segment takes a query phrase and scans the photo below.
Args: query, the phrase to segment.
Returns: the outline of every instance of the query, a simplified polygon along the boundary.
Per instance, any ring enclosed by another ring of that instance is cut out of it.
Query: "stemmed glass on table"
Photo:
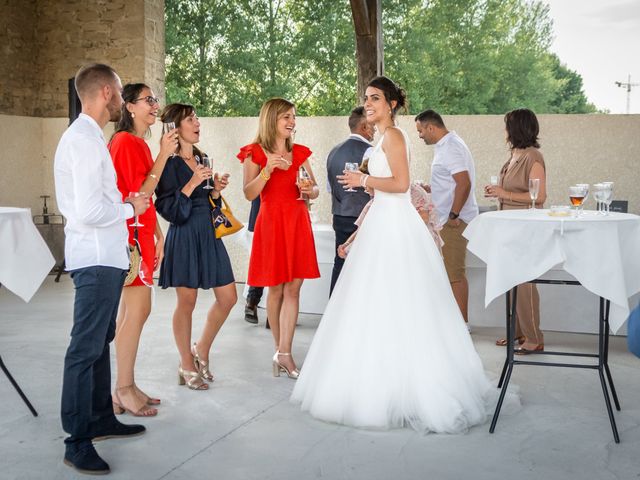
[[[574,185],[569,187],[569,195],[571,203],[574,208],[574,213],[573,217],[576,218],[579,216],[579,209],[587,195],[588,191],[584,186]]]
[[[612,201],[613,195],[613,182],[601,182],[603,183],[594,184],[594,196],[598,205],[597,208],[599,215],[608,215],[610,205]]]
[[[576,186],[581,187],[583,188],[585,192],[585,196],[579,208],[580,209],[580,213],[582,216],[584,208],[584,204],[587,200],[589,195],[590,188],[590,184],[576,184]]]
[[[530,198],[532,202],[531,207],[531,209],[535,209],[535,201],[537,200],[539,192],[540,184],[540,179],[536,178],[532,179],[529,179],[529,192]]]
[[[347,171],[354,172],[359,170],[359,164],[357,163],[346,162],[345,165],[345,171]],[[356,190],[350,187],[350,188],[344,190],[347,192],[356,192]]]

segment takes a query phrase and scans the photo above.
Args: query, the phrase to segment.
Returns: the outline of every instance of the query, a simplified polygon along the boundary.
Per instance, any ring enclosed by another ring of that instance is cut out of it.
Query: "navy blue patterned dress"
[[[235,281],[229,256],[221,239],[216,239],[212,223],[211,208],[208,198],[210,190],[203,189],[205,181],[195,189],[190,197],[181,192],[182,188],[192,179],[193,171],[180,156],[174,155],[168,160],[156,189],[156,211],[170,223],[164,246],[164,257],[160,270],[159,284],[162,288],[175,287],[183,287],[207,289],[226,285]]]

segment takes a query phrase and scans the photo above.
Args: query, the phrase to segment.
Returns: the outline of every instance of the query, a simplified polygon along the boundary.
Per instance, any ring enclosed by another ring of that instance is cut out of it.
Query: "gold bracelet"
[[[265,170],[267,170],[264,168],[260,170],[259,175],[263,180],[268,181],[270,178],[270,174],[267,174]]]

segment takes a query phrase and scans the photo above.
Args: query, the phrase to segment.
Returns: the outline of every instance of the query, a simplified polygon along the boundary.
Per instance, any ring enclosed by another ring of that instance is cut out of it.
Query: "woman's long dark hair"
[[[509,111],[504,118],[507,135],[507,140],[512,148],[524,149],[530,147],[541,148],[538,141],[539,125],[537,118],[534,112],[525,108]]]
[[[180,125],[183,120],[195,113],[195,107],[189,104],[173,103],[165,106],[161,114],[161,120],[163,123],[174,122],[177,129]],[[201,151],[194,145],[193,146],[194,155],[198,155],[201,159],[205,153]]]
[[[151,87],[143,83],[130,83],[123,86],[122,97],[124,102],[122,106],[121,118],[116,126],[115,134],[116,133],[123,131],[130,133],[134,133],[134,124],[133,117],[126,107],[127,103],[135,103],[143,89]]]

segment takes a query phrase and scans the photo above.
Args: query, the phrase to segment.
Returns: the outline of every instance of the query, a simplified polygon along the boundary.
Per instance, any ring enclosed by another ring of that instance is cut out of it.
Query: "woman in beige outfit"
[[[539,179],[539,192],[536,202],[538,208],[542,207],[546,198],[546,176],[544,159],[539,150],[540,146],[538,142],[539,125],[535,114],[529,109],[519,109],[506,113],[505,118],[506,138],[510,146],[511,156],[501,169],[499,185],[485,187],[485,196],[499,199],[501,209],[505,210],[529,208],[531,204],[529,193],[529,179]],[[523,354],[533,351],[544,351],[544,339],[540,327],[539,295],[535,284],[526,283],[518,286],[517,295],[516,324],[516,340],[522,345],[516,349],[516,353]],[[496,345],[506,345],[506,339],[498,339]]]

